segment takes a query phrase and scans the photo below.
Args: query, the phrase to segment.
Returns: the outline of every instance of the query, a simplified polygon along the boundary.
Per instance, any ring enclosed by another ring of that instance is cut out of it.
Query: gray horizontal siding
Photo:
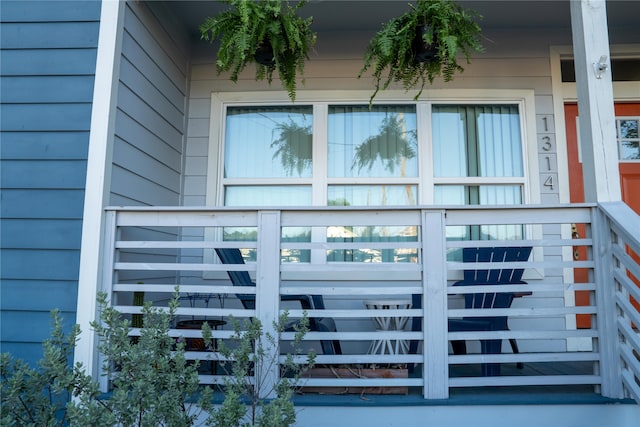
[[[118,103],[116,116],[110,203],[124,202],[136,205],[179,205],[181,198],[183,152],[185,125],[188,62],[184,52],[186,43],[178,34],[176,29],[162,25],[163,15],[161,9],[145,3],[130,2],[126,6],[118,91]]]
[[[48,337],[51,329],[50,311],[55,308],[64,311],[68,330],[75,321],[85,180],[99,27],[100,1],[3,1],[0,10],[2,24],[0,32],[0,71],[2,78],[0,89],[0,124],[2,132],[0,175],[1,256],[0,263],[0,278],[2,282],[1,317],[2,351],[9,351],[31,363],[41,356],[41,341]]]

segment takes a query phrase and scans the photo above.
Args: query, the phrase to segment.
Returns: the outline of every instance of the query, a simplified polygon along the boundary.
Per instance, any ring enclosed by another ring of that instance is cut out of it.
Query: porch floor
[[[532,405],[610,404],[617,403],[634,404],[633,399],[613,399],[601,396],[592,385],[576,385],[532,386],[495,386],[450,388],[450,399],[423,399],[421,387],[410,387],[408,394],[328,393],[299,393],[293,398],[296,406],[412,406],[445,405]],[[554,363],[524,363],[523,369],[518,369],[514,363],[505,363],[501,365],[501,376],[563,375],[590,374],[594,368],[591,362],[558,362]],[[459,377],[480,376],[480,365],[466,365],[464,366],[451,366],[450,377]],[[224,397],[222,393],[216,393],[216,401],[221,401]]]
[[[296,405],[307,406],[348,406],[355,405],[370,406],[458,405],[541,404],[589,404],[634,403],[633,399],[612,399],[604,397],[597,393],[593,385],[557,385],[552,386],[495,386],[450,388],[450,399],[438,400],[427,400],[422,397],[422,390],[417,387],[410,388],[408,395],[350,394],[298,394],[295,398]],[[575,362],[569,363],[557,362],[555,363],[524,363],[523,369],[518,369],[514,363],[501,364],[501,376],[560,375],[590,374],[593,370],[593,364],[589,362]],[[480,365],[459,365],[450,367],[450,377],[459,377],[480,376]]]

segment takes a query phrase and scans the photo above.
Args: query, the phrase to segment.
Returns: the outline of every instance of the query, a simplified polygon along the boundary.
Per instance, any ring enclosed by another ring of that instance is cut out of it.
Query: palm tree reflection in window
[[[370,136],[358,146],[357,145],[352,167],[357,167],[359,171],[365,168],[370,171],[378,161],[393,175],[397,166],[400,168],[400,176],[405,178],[407,160],[414,158],[416,154],[416,130],[407,131],[403,117],[403,113],[392,113],[385,116],[382,120],[378,134]],[[412,185],[405,185],[408,205],[415,205]],[[383,206],[387,198],[383,196]],[[382,192],[386,191],[383,185]]]
[[[351,168],[356,169],[360,172],[365,168],[369,174],[379,164],[393,176],[398,168],[400,177],[407,177],[407,161],[416,157],[417,139],[415,130],[407,131],[403,113],[390,113],[385,115],[380,124],[378,133],[370,136],[356,147]],[[413,226],[405,227],[381,226],[342,226],[342,235],[328,235],[328,241],[353,242],[390,242],[417,241],[417,228]],[[417,262],[417,252],[413,249],[375,249],[338,250],[330,251],[328,255],[328,261],[391,262]],[[414,185],[408,184],[405,188],[407,205],[415,205]],[[387,205],[386,186],[382,185],[379,190],[382,192],[381,205]],[[342,203],[335,200],[333,204],[340,205],[348,205],[347,199],[343,199]]]
[[[379,133],[368,138],[362,143],[356,147],[356,154],[353,163],[361,170],[366,167],[370,171],[379,159],[387,170],[393,173],[397,165],[401,167],[406,166],[406,161],[416,156],[415,144],[416,138],[415,131],[406,131],[404,121],[400,114],[389,114],[382,120]],[[406,176],[406,172],[401,172],[401,176]]]
[[[290,176],[297,170],[298,175],[302,175],[303,171],[312,166],[312,125],[305,126],[289,118],[288,122],[279,123],[276,128],[279,133],[279,138],[274,140],[271,144],[271,148],[275,149],[273,159],[279,157],[282,165]]]

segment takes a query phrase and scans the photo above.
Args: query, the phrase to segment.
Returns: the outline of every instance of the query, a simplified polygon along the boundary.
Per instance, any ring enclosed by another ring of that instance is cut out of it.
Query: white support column
[[[598,334],[597,349],[600,354],[600,373],[602,380],[601,394],[606,397],[617,398],[624,398],[621,376],[620,351],[618,339],[615,289],[613,277],[612,234],[606,217],[600,208],[592,208],[593,259],[595,263],[594,274],[594,281],[596,285],[596,319]]]
[[[422,215],[423,273],[424,316],[423,320],[424,392],[425,399],[447,399],[449,394],[448,381],[448,347],[447,334],[448,330],[447,309],[447,282],[446,259],[445,230],[445,220],[444,211],[423,211]]]
[[[101,266],[103,259],[101,239],[105,228],[104,208],[108,202],[110,183],[115,114],[125,3],[117,0],[102,0],[97,57],[89,141],[81,246],[77,309],[76,320],[82,331],[74,353],[74,363],[80,362],[95,379],[98,375],[99,369],[97,361],[96,337],[89,324],[96,319],[96,298],[102,277]]]
[[[105,214],[104,221],[104,227],[101,264],[102,272],[100,282],[102,286],[98,291],[106,292],[107,298],[107,303],[113,306],[113,283],[117,280],[117,276],[114,272],[115,263],[117,262],[116,257],[115,243],[119,236],[119,232],[116,230],[117,214],[115,211],[110,211]],[[109,378],[103,374],[104,357],[94,348],[93,361],[94,369],[98,370],[99,383],[101,392],[107,392],[109,387]],[[95,308],[95,298],[91,306]],[[98,343],[97,340],[94,345],[97,347]],[[95,373],[92,377],[96,378]]]
[[[263,335],[269,334],[277,339],[277,332],[273,323],[278,321],[279,315],[280,287],[280,211],[260,211],[258,215],[257,260],[256,285],[256,316],[260,321],[263,327]],[[268,363],[256,369],[257,382],[260,386],[259,394],[261,398],[275,398],[275,388],[279,375],[279,367],[278,363],[279,349],[278,341],[273,346],[267,340],[263,340],[264,356],[264,361],[275,361],[275,363]]]
[[[570,1],[578,106],[580,118],[579,123],[579,133],[582,150],[585,196],[585,201],[621,201],[621,191],[618,164],[618,151],[616,142],[615,119],[611,73],[607,18],[605,0],[572,0]]]

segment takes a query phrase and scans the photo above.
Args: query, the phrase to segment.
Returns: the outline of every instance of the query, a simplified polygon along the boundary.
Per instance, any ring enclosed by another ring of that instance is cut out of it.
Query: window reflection
[[[440,185],[435,187],[435,198],[437,204],[448,205],[515,205],[522,204],[522,187],[517,185],[495,185],[473,186]],[[472,240],[517,240],[524,239],[524,225],[472,225],[468,226],[446,226],[446,239],[455,241]],[[447,257],[448,261],[462,261],[462,250],[458,248],[448,249]]]
[[[640,119],[632,118],[621,118],[616,120],[617,135],[619,147],[619,160],[640,160],[640,140],[638,131]]]
[[[330,106],[328,121],[328,176],[333,177],[398,177],[417,176],[418,169],[415,106],[374,106],[370,108],[366,106]]]
[[[332,185],[328,187],[328,206],[404,206],[416,204],[416,185],[391,185],[387,186],[381,185],[368,185],[346,186]]]
[[[523,176],[520,120],[517,105],[434,105],[432,117],[433,131],[434,175],[441,177],[490,177]]]
[[[312,172],[312,106],[300,107],[229,107],[227,111],[225,135],[225,158],[224,177],[229,178],[280,178],[293,176],[310,177]]]
[[[327,242],[358,243],[370,242],[371,246],[364,248],[342,249],[327,251],[327,262],[368,262],[377,263],[381,262],[400,263],[418,263],[418,250],[414,248],[405,248],[397,247],[388,249],[377,247],[375,243],[387,243],[418,242],[418,227],[414,226],[334,226],[327,229]]]
[[[255,185],[253,186],[227,186],[225,189],[225,206],[231,206],[235,207],[246,206],[254,207],[269,206],[300,206],[311,205],[312,196],[310,186],[304,186],[300,185],[296,186],[263,186]]]

